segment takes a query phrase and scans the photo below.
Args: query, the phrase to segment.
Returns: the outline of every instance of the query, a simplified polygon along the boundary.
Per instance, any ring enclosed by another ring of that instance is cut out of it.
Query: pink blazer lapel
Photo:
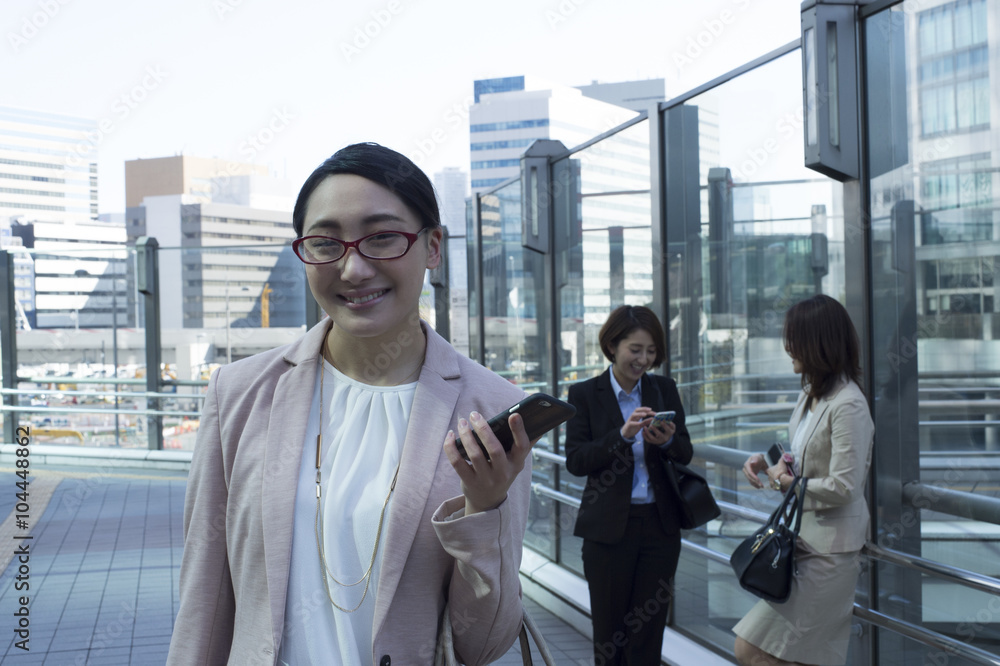
[[[306,429],[309,420],[321,345],[331,322],[326,320],[309,331],[300,344],[291,348],[285,358],[293,366],[280,377],[271,400],[262,486],[262,516],[265,562],[274,640],[277,645],[283,630],[284,615],[290,565],[294,507]]]

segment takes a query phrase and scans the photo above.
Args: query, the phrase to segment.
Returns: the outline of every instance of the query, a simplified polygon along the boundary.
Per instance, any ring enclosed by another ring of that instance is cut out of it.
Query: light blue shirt
[[[649,482],[649,476],[644,457],[644,447],[642,430],[639,430],[631,447],[635,463],[634,468],[631,499],[632,504],[646,504],[655,502],[653,490]],[[637,383],[631,392],[626,392],[617,381],[612,368],[610,372],[611,385],[619,404],[623,420],[627,421],[633,412],[642,405],[641,394],[641,381]]]

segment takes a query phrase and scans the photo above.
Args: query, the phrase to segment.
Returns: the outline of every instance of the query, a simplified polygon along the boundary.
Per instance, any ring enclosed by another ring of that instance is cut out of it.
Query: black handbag
[[[666,471],[667,483],[677,500],[679,522],[682,529],[692,529],[700,526],[719,516],[721,512],[716,502],[707,480],[684,465],[675,462],[669,458],[665,458],[664,465]]]
[[[795,568],[794,557],[796,542],[802,518],[802,507],[807,479],[797,476],[781,503],[769,518],[766,524],[744,540],[731,555],[730,563],[742,588],[761,598],[776,603],[785,602],[789,597]]]

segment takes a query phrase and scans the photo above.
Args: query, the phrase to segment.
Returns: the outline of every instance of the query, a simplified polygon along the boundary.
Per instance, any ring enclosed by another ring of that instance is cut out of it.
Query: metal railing
[[[946,653],[983,666],[1000,666],[1000,656],[929,629],[856,604],[853,609],[855,617],[873,626],[888,630]],[[914,482],[904,485],[903,500],[913,508],[926,508],[913,503],[933,496],[935,500],[934,510],[959,517],[1000,525],[1000,499],[977,495]],[[1000,596],[1000,580],[987,576],[867,542],[861,553],[870,560],[890,564],[936,577],[967,588]],[[696,449],[696,456],[710,462],[736,469],[740,469],[747,456],[747,452],[702,443]],[[761,523],[767,519],[768,513],[716,499],[723,514]],[[730,556],[682,537],[682,548],[718,563],[729,564]],[[537,494],[578,509],[581,500],[537,482],[532,484],[532,490]],[[548,451],[535,450],[532,455],[540,460],[565,466],[565,457]]]

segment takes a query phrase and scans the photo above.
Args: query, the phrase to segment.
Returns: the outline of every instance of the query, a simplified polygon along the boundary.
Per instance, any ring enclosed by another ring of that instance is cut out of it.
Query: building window
[[[921,202],[924,210],[935,211],[959,208],[968,209],[986,207],[992,202],[992,166],[989,152],[952,159],[926,162],[921,165]]]
[[[490,123],[476,124],[470,125],[470,132],[478,132],[497,131],[538,127],[549,127],[549,119],[545,118],[543,119],[535,119]]]
[[[989,77],[987,35],[986,27],[987,13],[985,0],[965,0],[925,11],[919,15],[918,40],[919,59],[918,76],[922,137],[989,128]]]
[[[475,161],[471,163],[471,168],[474,169],[499,168],[510,167],[519,167],[520,163],[520,159],[507,159],[505,160],[497,160]]]
[[[471,143],[470,148],[471,151],[506,149],[519,148],[527,147],[538,139],[533,138],[525,139],[509,140],[486,142]]]

